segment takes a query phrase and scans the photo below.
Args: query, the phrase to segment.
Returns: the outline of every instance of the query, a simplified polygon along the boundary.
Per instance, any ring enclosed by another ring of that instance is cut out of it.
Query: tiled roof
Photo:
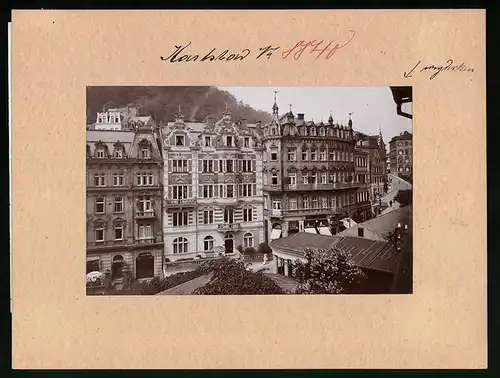
[[[356,265],[362,268],[391,272],[394,270],[396,263],[396,250],[392,244],[382,241],[376,241],[355,237],[350,237],[328,236],[309,233],[296,233],[283,238],[275,240],[270,243],[270,247],[288,255],[295,257],[303,257],[303,250],[307,247],[318,249],[328,249],[335,245],[348,251],[351,255]]]
[[[134,131],[106,130],[87,130],[86,134],[86,138],[87,142],[94,142],[101,141],[105,143],[111,142],[114,143],[118,141],[118,140],[123,143],[131,143],[134,139]]]

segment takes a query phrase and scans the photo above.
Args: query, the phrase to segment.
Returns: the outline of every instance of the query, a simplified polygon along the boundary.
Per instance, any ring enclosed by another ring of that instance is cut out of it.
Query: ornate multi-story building
[[[411,180],[412,176],[412,134],[406,131],[398,136],[393,137],[389,143],[389,149],[391,173],[398,176],[402,178]]]
[[[264,240],[262,182],[262,150],[259,138],[260,124],[252,125],[241,119],[237,124],[231,120],[231,114],[227,108],[221,119],[216,122],[213,117],[209,117],[203,122],[186,122],[180,110],[175,116],[174,122],[169,122],[161,126],[164,156],[164,214],[163,229],[165,242],[164,247],[166,262],[195,259],[212,256],[222,250],[231,256],[240,245],[244,248],[256,247]]]
[[[158,137],[158,129],[153,119],[149,116],[138,116],[136,107],[131,107],[105,110],[97,114],[97,123],[87,126],[86,136],[87,178],[87,273],[95,271],[109,272],[112,283],[121,281],[124,264],[126,264],[133,276],[138,279],[162,275],[163,262],[162,201],[163,190],[162,185],[163,162]]]
[[[291,110],[280,118],[276,98],[273,107],[273,120],[264,128],[263,143],[263,174],[265,207],[264,218],[267,241],[298,232],[309,232],[330,235],[341,230],[342,218],[349,218],[361,207],[366,206],[366,185],[355,179],[355,142],[353,138],[352,119],[345,125],[335,123],[331,114],[326,124],[322,122],[305,121],[304,114],[300,113],[295,117]]]
[[[356,133],[355,138],[357,140],[356,145],[357,149],[368,152],[369,156],[369,166],[370,198],[372,202],[372,211],[375,216],[381,212],[381,198],[385,195],[387,188],[386,146],[383,140],[382,134],[380,130],[379,135],[368,135],[360,133]]]

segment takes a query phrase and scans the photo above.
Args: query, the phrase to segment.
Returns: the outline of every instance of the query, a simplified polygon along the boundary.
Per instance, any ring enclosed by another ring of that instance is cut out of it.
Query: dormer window
[[[244,137],[244,147],[250,147],[250,138],[248,137]]]
[[[206,147],[210,147],[212,145],[211,141],[211,137],[209,136],[205,136],[204,141],[204,146]]]
[[[232,136],[226,136],[226,146],[230,147],[233,146],[233,140]]]
[[[141,150],[141,158],[148,159],[150,158],[150,148],[148,147],[142,147]]]
[[[96,157],[99,158],[103,158],[105,157],[105,153],[104,148],[98,148],[96,151]]]
[[[184,135],[176,135],[175,144],[177,146],[182,146],[186,145],[183,143],[185,142],[184,139]]]
[[[119,148],[115,149],[114,153],[114,157],[119,159],[123,158],[123,150],[122,148]]]
[[[314,127],[310,129],[310,133],[312,133],[309,135],[313,136],[316,136],[316,130]]]

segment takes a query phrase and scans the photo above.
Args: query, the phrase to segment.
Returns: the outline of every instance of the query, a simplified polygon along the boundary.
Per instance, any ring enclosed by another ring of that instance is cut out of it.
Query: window
[[[203,185],[203,198],[213,198],[214,194],[213,185]]]
[[[316,150],[311,150],[311,156],[310,160],[313,161],[315,161],[317,157],[316,152]]]
[[[252,184],[241,184],[240,189],[240,195],[243,197],[248,197],[252,196]]]
[[[138,210],[141,212],[152,212],[153,210],[152,204],[152,200],[150,197],[142,196],[138,198]]]
[[[303,209],[309,209],[309,199],[306,197],[307,198],[303,198]]]
[[[186,185],[178,185],[172,187],[172,199],[187,199],[188,197],[188,186]]]
[[[360,227],[358,227],[358,237],[364,237],[364,228]]]
[[[211,160],[203,160],[203,172],[206,173],[213,172],[213,161]]]
[[[335,159],[335,151],[329,151],[329,159],[330,161],[334,161]]]
[[[94,175],[94,185],[99,187],[103,187],[106,186],[106,174],[104,173],[99,173]]]
[[[248,137],[244,137],[244,147],[250,147],[250,138]]]
[[[331,202],[330,206],[333,208],[336,208],[336,197],[330,197],[330,204]]]
[[[399,167],[398,170],[400,172],[402,172],[402,167]]]
[[[271,180],[272,185],[277,185],[278,183],[278,178],[277,173],[272,173]]]
[[[252,160],[242,160],[242,171],[245,172],[251,172],[252,170]]]
[[[105,211],[105,199],[101,197],[95,199],[95,213],[100,214],[104,213]]]
[[[234,185],[232,184],[227,184],[226,187],[226,197],[229,198],[233,198],[234,196]]]
[[[214,211],[212,210],[204,210],[203,213],[203,220],[204,224],[213,224],[214,222]]]
[[[233,160],[226,160],[226,172],[230,172],[230,173],[234,172],[233,167]]]
[[[318,207],[318,201],[317,197],[313,197],[312,202],[312,207],[313,209],[317,209]]]
[[[246,222],[252,222],[253,219],[252,214],[252,208],[244,208],[243,211],[243,221]]]
[[[123,225],[119,224],[121,225],[115,225],[114,229],[115,235],[115,240],[123,240]]]
[[[226,136],[226,146],[231,147],[233,144],[233,140],[232,136]]]
[[[224,223],[230,224],[234,223],[234,211],[231,209],[225,209],[224,212]]]
[[[313,172],[311,176],[311,183],[315,185],[317,184],[317,173],[315,172]]]
[[[325,136],[325,129],[324,128],[320,128],[319,133],[320,136]]]
[[[277,150],[272,150],[271,153],[271,159],[269,160],[273,161],[277,161],[278,159],[278,155]]]
[[[321,175],[321,184],[326,184],[327,182],[327,174],[326,172],[322,172]]]
[[[307,173],[303,173],[302,177],[303,179],[303,184],[306,185],[309,183],[309,178]]]
[[[114,213],[123,213],[124,209],[123,202],[123,197],[115,197],[114,200]]]
[[[288,152],[288,161],[295,161],[296,159],[296,149],[289,149]]]
[[[185,159],[177,159],[172,161],[172,171],[175,172],[188,172],[188,161]]]
[[[173,217],[173,225],[174,227],[187,226],[188,224],[188,211],[178,211],[172,213]]]
[[[113,186],[123,186],[124,182],[124,175],[122,174],[113,174]]]
[[[96,150],[96,154],[97,158],[103,158],[105,157],[105,153],[104,148],[99,148]]]
[[[95,232],[95,241],[98,242],[103,242],[104,240],[104,226],[100,225],[96,227]]]
[[[312,127],[310,130],[310,135],[312,136],[316,136],[316,128]]]
[[[303,148],[301,155],[301,160],[303,161],[307,161],[308,159],[308,151],[304,149]]]
[[[321,207],[323,208],[327,208],[328,206],[328,204],[327,197],[322,197]]]
[[[254,238],[252,234],[250,233],[246,233],[244,236],[244,248],[253,247],[254,243]]]
[[[326,161],[326,150],[321,150],[320,153],[320,160],[322,161]]]
[[[176,135],[175,141],[176,139],[175,145],[178,146],[184,146],[184,135]]]
[[[289,209],[292,210],[296,210],[297,208],[297,201],[294,199],[293,199],[289,201]]]
[[[150,154],[150,148],[148,147],[142,147],[141,150],[141,158],[148,159],[151,157]]]
[[[212,145],[211,141],[211,137],[209,136],[205,136],[204,141],[205,148],[206,147],[210,147]]]
[[[290,185],[296,185],[296,173],[290,173],[289,176],[289,181]]]
[[[188,253],[188,243],[187,239],[183,237],[179,237],[179,238],[174,239],[173,244],[173,253],[176,254]]]
[[[137,176],[137,185],[140,186],[152,186],[153,184],[153,174],[151,173],[138,173]]]
[[[272,204],[274,210],[280,210],[281,208],[281,202],[279,201],[273,201]]]
[[[212,236],[208,236],[204,238],[204,251],[209,251],[213,250],[214,246],[214,239]]]

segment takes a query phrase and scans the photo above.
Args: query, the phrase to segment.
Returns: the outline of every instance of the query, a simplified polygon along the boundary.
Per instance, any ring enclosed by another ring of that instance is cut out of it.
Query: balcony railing
[[[137,211],[135,215],[136,219],[151,219],[156,217],[156,214],[154,210],[149,210],[145,211]]]
[[[218,225],[218,231],[222,232],[231,231],[238,231],[241,229],[241,225],[238,223],[224,223]]]
[[[268,209],[264,211],[265,215],[273,217],[282,217],[282,210],[280,209]]]
[[[138,244],[152,244],[156,242],[156,238],[153,236],[149,236],[151,237],[136,237],[135,242]]]
[[[194,206],[196,203],[196,199],[194,198],[190,198],[192,199],[170,199],[165,201],[165,207],[169,207],[188,206]]]
[[[351,182],[346,183],[342,183],[338,182],[339,183],[331,183],[301,184],[297,184],[293,185],[291,184],[285,185],[285,190],[290,191],[318,190],[328,190],[343,189],[356,188],[361,186],[361,183]]]
[[[279,184],[266,184],[268,185],[263,185],[263,189],[264,191],[273,192],[277,192],[282,191],[282,186]]]

